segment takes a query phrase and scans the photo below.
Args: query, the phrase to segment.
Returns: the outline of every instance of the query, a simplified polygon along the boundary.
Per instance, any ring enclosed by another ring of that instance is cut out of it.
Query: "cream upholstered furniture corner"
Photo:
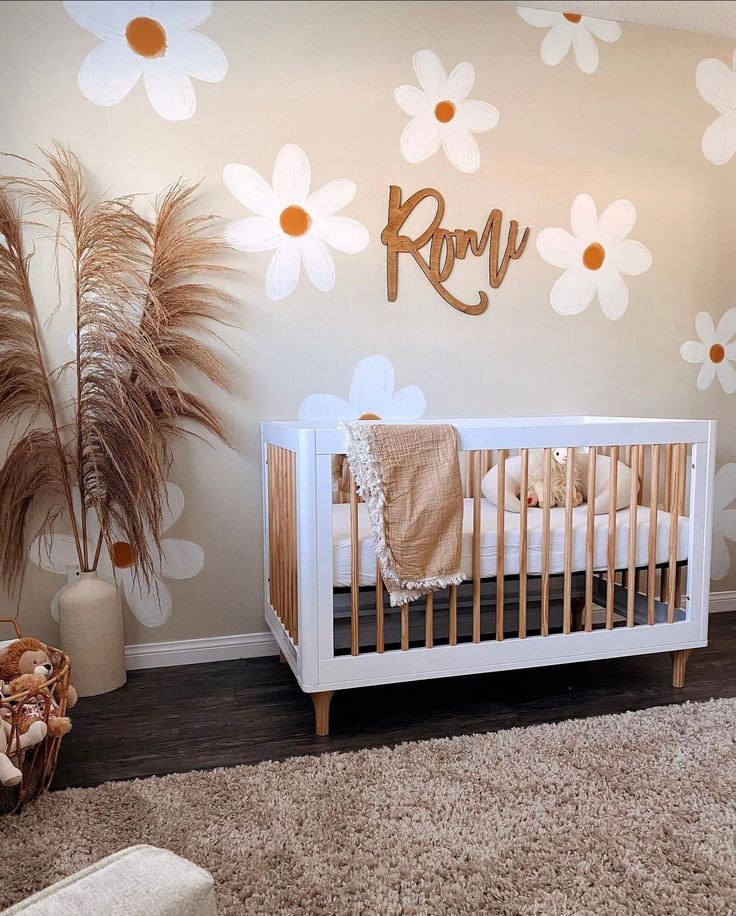
[[[103,913],[107,916],[217,916],[213,879],[209,872],[170,851],[146,845],[138,845],[121,850],[82,870],[44,889],[4,911],[4,916],[78,916],[83,913]]]

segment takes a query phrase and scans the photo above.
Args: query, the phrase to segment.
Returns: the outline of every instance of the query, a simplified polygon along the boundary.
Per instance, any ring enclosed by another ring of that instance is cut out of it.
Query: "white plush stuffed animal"
[[[566,506],[566,478],[568,458],[568,448],[556,448],[552,452],[549,495],[545,492],[544,483],[544,449],[535,449],[530,451],[527,502],[529,506],[537,506],[544,507],[549,500],[549,507]],[[581,487],[582,481],[582,467],[578,460],[574,458],[572,501],[574,507],[582,504],[583,498]]]

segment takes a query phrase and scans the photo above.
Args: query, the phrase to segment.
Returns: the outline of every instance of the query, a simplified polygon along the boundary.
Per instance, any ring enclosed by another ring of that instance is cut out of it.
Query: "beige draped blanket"
[[[357,421],[347,424],[347,454],[349,465],[368,510],[377,554],[392,606],[400,606],[425,594],[463,581],[464,576],[460,569],[463,513],[463,497],[455,429],[448,424],[418,425],[371,424]]]

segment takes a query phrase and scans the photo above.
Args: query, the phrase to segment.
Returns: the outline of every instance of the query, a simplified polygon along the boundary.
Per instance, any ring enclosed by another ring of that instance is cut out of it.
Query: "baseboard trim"
[[[126,669],[133,670],[203,663],[226,660],[272,656],[279,652],[277,644],[270,631],[208,638],[141,644],[126,646]],[[710,597],[710,613],[736,612],[736,590],[713,592]]]

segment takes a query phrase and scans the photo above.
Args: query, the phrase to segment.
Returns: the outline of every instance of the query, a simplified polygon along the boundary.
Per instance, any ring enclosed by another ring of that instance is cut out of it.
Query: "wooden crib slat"
[[[616,504],[619,446],[611,446],[610,453],[610,486],[607,566],[606,615],[606,629],[613,629],[615,574],[616,532]]]
[[[483,476],[489,471],[492,466],[492,450],[482,450],[482,461],[481,476]]]
[[[457,585],[451,585],[449,589],[449,644],[452,646],[457,645]]]
[[[685,501],[687,481],[688,445],[683,443],[680,447],[679,470],[678,509],[679,516],[685,516]],[[675,574],[675,607],[680,607],[682,602],[682,585],[684,570],[684,566],[678,565]]]
[[[400,606],[401,624],[401,650],[406,652],[409,648],[409,604],[405,604]]]
[[[528,544],[528,505],[527,501],[528,481],[528,460],[529,456],[528,449],[520,449],[521,464],[520,505],[520,538],[519,571],[519,623],[518,634],[521,639],[526,638],[527,622],[527,570],[528,562],[527,558]]]
[[[594,554],[595,521],[596,451],[596,447],[591,445],[588,455],[587,484],[588,501],[587,507],[586,545],[585,611],[585,632],[592,632],[593,582]]]
[[[545,636],[549,635],[549,582],[550,524],[550,508],[548,495],[551,487],[551,448],[545,448],[543,460],[543,486],[546,498],[543,510],[542,555],[542,585],[541,608],[541,635]]]
[[[672,479],[670,493],[670,521],[669,544],[669,562],[667,576],[668,587],[667,594],[667,617],[668,623],[674,622],[674,618],[676,583],[676,571],[680,496],[681,478],[681,467],[680,454],[682,446],[678,444],[673,448],[675,449],[672,462]]]
[[[653,625],[655,621],[654,606],[656,587],[656,561],[657,539],[658,499],[660,460],[660,444],[651,445],[649,516],[648,557],[647,578],[647,625]]]
[[[433,631],[433,593],[429,592],[425,597],[425,645],[428,649],[433,647],[433,640],[434,636]]]
[[[496,522],[497,534],[496,596],[496,638],[498,642],[504,639],[505,563],[505,476],[506,450],[501,448],[498,452],[497,500],[497,518]]]
[[[576,457],[575,448],[568,448],[565,481],[565,531],[563,593],[563,633],[568,635],[571,631],[572,613],[572,531],[573,509],[574,469]]]
[[[473,454],[473,521],[472,544],[472,566],[473,588],[472,617],[472,637],[474,643],[479,643],[481,638],[481,587],[480,564],[481,529],[481,506],[480,471],[481,453],[476,450]]]
[[[277,545],[275,577],[276,587],[277,613],[284,627],[289,631],[289,624],[284,601],[284,549],[283,538],[284,532],[282,499],[283,501],[282,473],[283,457],[282,448],[276,447],[274,453],[275,492],[276,500],[276,523]]]
[[[351,585],[350,589],[351,603],[351,655],[358,655],[360,650],[359,641],[359,591],[360,557],[359,528],[358,509],[359,505],[355,479],[351,471],[350,478],[350,519],[351,541]]]
[[[636,471],[639,461],[639,445],[633,445],[631,452],[631,465],[632,470],[630,488],[630,501],[629,508],[630,514],[629,527],[627,593],[627,627],[634,627],[635,601],[637,588],[636,575],[637,522],[637,503],[638,477]]]
[[[672,444],[668,444],[665,448],[665,453],[663,491],[663,510],[669,513],[671,508],[672,476],[673,472],[672,464],[673,454],[673,448]],[[660,601],[667,601],[667,570],[663,567],[660,572]]]
[[[376,650],[379,654],[384,652],[385,648],[385,625],[384,602],[384,591],[382,573],[380,563],[377,558],[376,567]]]
[[[472,498],[474,490],[473,486],[474,454],[472,451],[465,451],[465,498]]]
[[[296,452],[289,452],[289,499],[288,508],[289,530],[290,586],[291,597],[292,631],[294,644],[298,644],[299,626],[298,628],[297,553],[296,499]]]

